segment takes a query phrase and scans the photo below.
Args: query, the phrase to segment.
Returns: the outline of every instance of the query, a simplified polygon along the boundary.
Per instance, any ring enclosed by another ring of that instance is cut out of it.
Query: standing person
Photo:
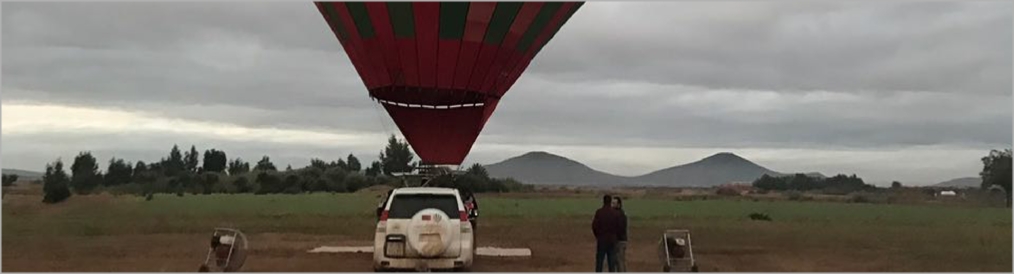
[[[618,239],[616,247],[617,268],[617,272],[627,272],[625,256],[626,249],[628,241],[627,236],[628,221],[622,206],[622,199],[618,196],[614,198],[612,206],[616,209],[620,218],[619,219],[620,229],[618,235]]]
[[[619,217],[618,213],[611,205],[613,200],[610,194],[603,196],[603,206],[597,210],[592,225],[592,229],[597,241],[596,261],[595,272],[602,272],[602,263],[605,258],[609,272],[616,272],[616,257],[615,248],[618,240],[619,228]]]
[[[477,226],[478,208],[477,200],[474,195],[474,193],[467,189],[464,194],[464,201],[463,201],[466,211],[468,218],[473,228],[474,231]]]

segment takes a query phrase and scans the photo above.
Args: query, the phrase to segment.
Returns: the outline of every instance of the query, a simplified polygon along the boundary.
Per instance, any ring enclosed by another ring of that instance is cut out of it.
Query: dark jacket
[[[622,209],[618,209],[617,211],[619,214],[619,219],[620,229],[618,235],[618,241],[627,241],[627,232],[628,228],[627,221],[627,217]]]
[[[608,206],[605,206],[597,210],[592,225],[592,230],[599,244],[614,244],[619,240],[621,218],[618,211]]]

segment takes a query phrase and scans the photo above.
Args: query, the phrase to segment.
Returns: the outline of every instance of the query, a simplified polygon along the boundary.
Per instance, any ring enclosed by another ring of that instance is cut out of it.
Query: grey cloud
[[[140,48],[171,49],[200,38],[204,35],[227,34],[250,37],[272,48],[293,49],[305,49],[321,51],[340,52],[340,47],[335,47],[335,38],[312,2],[259,2],[255,3],[221,2],[46,2],[38,3],[6,2],[3,6],[3,20],[4,46],[32,46],[42,44],[54,46],[96,49],[119,49]]]
[[[103,171],[111,156],[133,162],[142,161],[150,163],[166,157],[174,144],[178,145],[181,150],[188,150],[192,144],[201,152],[212,148],[225,151],[230,159],[240,158],[249,162],[255,162],[263,156],[269,156],[277,167],[283,168],[290,164],[294,167],[307,166],[312,158],[321,158],[329,161],[344,158],[351,153],[363,162],[367,163],[377,160],[377,154],[386,142],[378,139],[376,145],[365,147],[345,145],[338,143],[328,147],[292,145],[281,147],[276,144],[264,142],[237,142],[180,134],[147,132],[141,133],[134,132],[115,134],[85,134],[81,133],[56,135],[52,134],[32,134],[4,136],[3,159],[4,168],[16,168],[32,170],[43,170],[46,163],[61,159],[68,165],[80,151],[90,151],[100,161]],[[117,140],[114,144],[107,140]]]
[[[637,88],[650,91],[644,94],[617,97],[607,95],[614,87],[583,84],[548,84],[531,78],[529,84],[520,85],[505,96],[483,134],[503,137],[492,139],[498,142],[569,143],[597,144],[614,143],[666,146],[796,147],[878,147],[908,145],[950,144],[985,147],[1009,144],[1012,137],[1010,96],[967,96],[956,94],[898,93],[894,94],[865,93],[839,99],[806,98],[809,94],[767,92],[773,97],[755,94],[759,91],[733,91],[705,100],[673,100],[682,96],[708,96],[722,91],[681,88],[666,86]],[[753,105],[748,100],[762,100],[760,110],[736,109],[740,105]],[[588,95],[577,95],[559,90],[581,91]]]
[[[947,144],[977,149],[1011,145],[1011,89],[1014,5],[1008,1],[776,2],[703,1],[699,2],[588,2],[538,56],[497,109],[475,146],[490,144],[697,147],[876,148]],[[385,112],[367,97],[365,87],[312,3],[275,2],[137,3],[4,3],[2,10],[3,102],[25,101],[140,111],[160,116],[262,127],[398,132]],[[4,159],[26,156],[35,148],[64,143],[74,153],[110,138],[133,138],[142,143],[123,151],[146,151],[148,145],[161,148],[165,142],[197,137],[133,135],[52,139],[41,136],[4,138]],[[291,148],[268,144],[222,144],[285,154],[312,153],[315,148]],[[493,159],[502,155],[482,154],[475,159]],[[124,152],[144,156],[150,152]]]
[[[705,3],[676,2],[609,6],[590,3],[575,15],[533,63],[530,71],[572,81],[584,81],[592,79],[636,80],[660,83],[697,85],[715,88],[744,88],[782,90],[897,91],[937,91],[1009,94],[1011,90],[1012,4],[1008,2],[915,2],[911,1],[840,3],[754,2],[750,3],[721,1]],[[724,8],[740,11],[720,13]],[[715,12],[724,16],[706,16]]]

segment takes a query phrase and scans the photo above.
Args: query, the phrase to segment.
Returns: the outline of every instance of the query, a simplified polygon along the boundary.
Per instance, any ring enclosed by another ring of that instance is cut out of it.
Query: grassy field
[[[7,271],[194,271],[205,256],[207,235],[216,226],[237,227],[248,234],[253,248],[245,271],[370,271],[368,254],[308,254],[304,251],[322,245],[371,243],[377,193],[354,194],[157,196],[150,202],[140,197],[99,195],[72,197],[66,204],[43,205],[38,195],[7,195],[2,203],[3,269]],[[813,202],[729,200],[677,201],[670,199],[650,198],[627,200],[626,209],[630,218],[631,241],[628,262],[631,271],[659,271],[654,245],[665,228],[688,228],[693,231],[695,254],[703,271],[1011,271],[1012,243],[1011,210],[995,208],[856,204]],[[591,271],[594,252],[589,220],[600,201],[595,197],[544,197],[538,193],[520,196],[480,195],[479,245],[532,248],[532,259],[478,259],[475,271]],[[748,213],[767,213],[774,221],[750,221]]]

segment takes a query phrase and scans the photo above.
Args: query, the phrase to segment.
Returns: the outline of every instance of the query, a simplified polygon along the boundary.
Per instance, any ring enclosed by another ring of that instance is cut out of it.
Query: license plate
[[[405,242],[388,242],[386,245],[386,255],[389,257],[404,257],[405,255]]]

